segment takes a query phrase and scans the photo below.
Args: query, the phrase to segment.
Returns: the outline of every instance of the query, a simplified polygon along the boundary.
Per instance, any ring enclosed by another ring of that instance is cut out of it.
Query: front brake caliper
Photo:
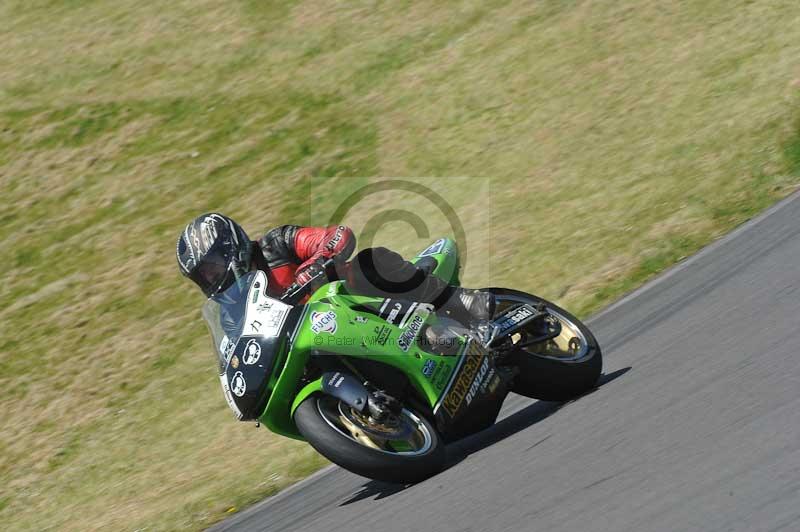
[[[379,423],[383,422],[389,414],[399,415],[402,410],[402,405],[398,400],[382,391],[378,390],[370,393],[368,400],[368,407],[371,419]]]

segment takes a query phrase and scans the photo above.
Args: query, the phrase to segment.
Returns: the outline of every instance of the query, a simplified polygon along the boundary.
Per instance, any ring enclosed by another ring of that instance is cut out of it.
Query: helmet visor
[[[224,249],[218,249],[208,252],[200,263],[188,276],[193,281],[199,286],[207,297],[210,297],[230,286],[235,280],[232,261]]]

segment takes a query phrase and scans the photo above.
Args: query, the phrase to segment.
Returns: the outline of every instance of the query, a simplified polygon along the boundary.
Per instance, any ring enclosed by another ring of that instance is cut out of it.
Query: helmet
[[[209,213],[200,216],[186,226],[177,243],[176,254],[181,273],[197,284],[208,298],[225,290],[237,279],[250,270],[252,244],[242,227],[228,217],[218,213]]]

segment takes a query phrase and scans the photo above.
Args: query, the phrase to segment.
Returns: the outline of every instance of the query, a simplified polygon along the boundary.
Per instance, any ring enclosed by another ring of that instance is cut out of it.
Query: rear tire
[[[444,445],[438,433],[431,423],[421,415],[405,407],[404,414],[408,413],[417,422],[421,434],[425,435],[425,445],[418,451],[401,453],[367,447],[337,426],[335,420],[326,419],[325,415],[330,416],[331,402],[337,400],[322,394],[315,394],[301,403],[295,411],[294,420],[300,432],[314,449],[334,463],[354,473],[372,479],[403,484],[419,482],[440,472],[444,467],[446,458]]]
[[[568,312],[554,304],[537,296],[514,290],[501,288],[488,288],[496,297],[498,304],[498,310],[502,309],[504,304],[529,303],[535,306],[541,303],[565,324],[565,320],[575,327],[585,342],[585,352],[579,353],[576,358],[561,360],[556,356],[536,352],[537,345],[518,350],[511,355],[511,363],[519,368],[520,372],[513,383],[512,392],[544,401],[566,401],[582,395],[594,388],[602,370],[602,357],[601,350],[593,334],[582,322]]]

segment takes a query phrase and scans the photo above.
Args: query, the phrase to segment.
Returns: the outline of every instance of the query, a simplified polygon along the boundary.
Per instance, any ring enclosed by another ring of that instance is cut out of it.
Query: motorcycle
[[[219,362],[220,381],[228,404],[240,420],[259,422],[277,434],[308,442],[327,459],[359,475],[388,482],[415,483],[438,473],[445,465],[445,444],[492,426],[509,391],[546,401],[567,401],[593,389],[602,369],[601,349],[591,331],[570,313],[535,295],[505,288],[485,288],[496,296],[497,309],[491,321],[464,325],[426,303],[350,294],[341,280],[321,285],[303,305],[288,304],[320,284],[312,280],[304,286],[293,285],[280,300],[267,295],[267,276],[254,270],[205,303],[202,312],[211,333]],[[452,284],[458,286],[459,262],[455,241],[440,238],[411,261]]]

